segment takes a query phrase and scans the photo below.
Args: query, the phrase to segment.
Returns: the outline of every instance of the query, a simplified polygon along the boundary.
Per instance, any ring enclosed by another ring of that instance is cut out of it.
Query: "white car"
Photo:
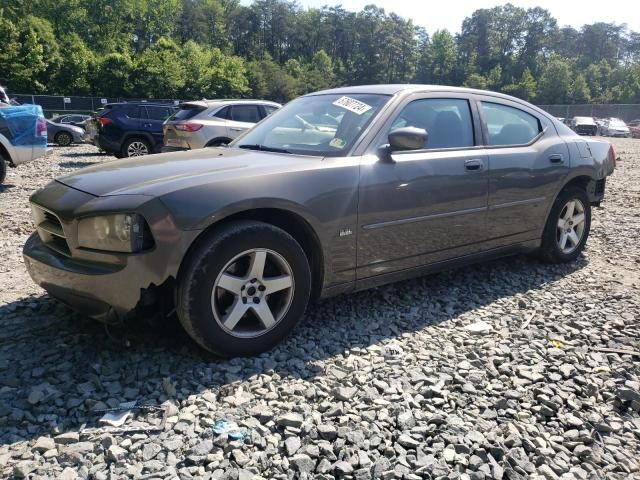
[[[601,136],[622,137],[631,138],[631,132],[629,128],[624,121],[616,118],[610,118],[605,121],[601,128]]]
[[[180,105],[180,109],[173,115],[166,120],[163,126],[164,138],[162,152],[195,149],[204,147],[225,145],[250,128],[274,111],[280,108],[280,104],[274,102],[258,100],[204,100],[184,102]]]
[[[0,185],[5,180],[7,166],[16,167],[21,164],[32,161],[45,155],[47,150],[47,125],[40,106],[36,105],[25,105],[17,106],[0,104]]]

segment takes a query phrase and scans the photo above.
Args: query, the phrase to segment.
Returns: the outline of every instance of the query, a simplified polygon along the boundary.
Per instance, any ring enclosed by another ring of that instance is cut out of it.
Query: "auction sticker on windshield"
[[[360,101],[347,96],[343,96],[337,100],[332,104],[338,106],[357,114],[357,115],[361,115],[366,112],[372,108],[372,106]]]

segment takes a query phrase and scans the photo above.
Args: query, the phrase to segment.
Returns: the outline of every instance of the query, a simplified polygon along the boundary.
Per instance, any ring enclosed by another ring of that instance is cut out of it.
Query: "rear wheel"
[[[73,142],[73,138],[71,134],[67,132],[60,132],[55,136],[54,140],[57,145],[61,146],[69,146]]]
[[[202,241],[186,260],[179,279],[177,312],[182,325],[194,340],[207,350],[222,356],[243,356],[254,355],[270,349],[286,337],[303,316],[310,294],[310,269],[305,253],[295,239],[282,230],[266,223],[243,221],[229,224]]]
[[[148,141],[144,139],[135,137],[126,140],[122,147],[122,157],[133,157],[147,155],[151,153],[151,147]]]
[[[588,195],[583,189],[572,186],[564,189],[554,203],[545,227],[540,253],[544,260],[554,263],[563,263],[570,262],[576,259],[584,249],[590,231],[591,215],[591,207]]]

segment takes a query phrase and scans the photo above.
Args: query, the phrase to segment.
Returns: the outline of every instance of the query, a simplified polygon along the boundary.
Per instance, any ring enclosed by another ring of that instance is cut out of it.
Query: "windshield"
[[[610,126],[617,127],[623,127],[627,125],[623,122],[624,121],[619,120],[611,120],[609,124]]]
[[[321,156],[341,156],[346,154],[369,123],[387,102],[391,96],[372,94],[354,94],[349,96],[337,94],[326,94],[300,97],[269,116],[262,122],[232,143],[231,147]]]

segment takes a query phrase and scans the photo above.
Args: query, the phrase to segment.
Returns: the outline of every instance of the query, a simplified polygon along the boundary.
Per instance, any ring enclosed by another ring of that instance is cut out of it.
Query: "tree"
[[[572,103],[577,104],[585,104],[591,102],[591,97],[588,85],[583,74],[578,74],[574,79],[571,85],[570,92],[570,98]]]
[[[531,72],[527,67],[524,71],[518,82],[507,85],[503,88],[503,92],[523,99],[530,102],[535,100],[536,97],[537,83]]]
[[[60,46],[61,51],[64,52],[64,62],[61,62],[60,66],[53,79],[53,86],[51,89],[60,94],[65,94],[68,92],[73,92],[77,95],[82,95],[91,93],[91,87],[89,79],[91,72],[94,70],[96,61],[94,54],[85,44],[77,34],[71,33],[61,37]]]
[[[183,88],[186,82],[185,70],[180,57],[181,50],[174,41],[163,37],[152,47],[145,50],[140,56],[135,59],[133,72],[131,77],[133,94],[149,98],[168,98],[177,97],[178,92]]]
[[[545,69],[539,82],[538,99],[542,104],[566,104],[568,100],[569,90],[571,82],[571,76],[569,68],[565,61],[560,58],[553,58],[548,64]]]

